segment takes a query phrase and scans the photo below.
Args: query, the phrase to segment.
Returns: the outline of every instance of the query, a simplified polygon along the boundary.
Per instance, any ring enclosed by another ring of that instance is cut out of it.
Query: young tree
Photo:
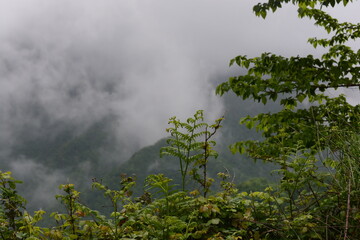
[[[214,124],[210,125],[204,121],[204,117],[203,110],[199,110],[195,113],[193,118],[188,118],[185,123],[175,117],[169,118],[169,123],[173,126],[167,129],[167,130],[172,136],[166,140],[169,146],[161,148],[159,156],[168,155],[178,158],[182,182],[182,190],[185,191],[187,175],[190,174],[195,181],[199,183],[203,189],[204,196],[206,196],[209,191],[211,184],[213,180],[207,176],[207,172],[208,160],[212,157],[216,158],[218,154],[212,147],[216,145],[216,142],[212,140],[212,138],[221,126],[222,118],[217,119]],[[202,168],[202,175],[198,173],[198,168]]]
[[[298,6],[299,17],[313,19],[316,25],[322,27],[331,35],[325,39],[310,38],[309,42],[315,48],[319,45],[327,50],[320,58],[309,55],[304,57],[296,56],[289,58],[269,53],[263,53],[260,57],[249,58],[245,56],[238,56],[230,61],[230,66],[235,64],[248,70],[245,75],[233,77],[217,87],[217,94],[222,95],[228,91],[232,91],[241,98],[246,99],[251,98],[256,101],[266,104],[268,100],[275,101],[281,96],[280,104],[284,107],[281,112],[270,114],[260,114],[254,117],[247,117],[241,120],[248,127],[262,131],[265,140],[260,142],[251,141],[235,143],[232,147],[233,151],[246,152],[251,156],[258,159],[270,160],[272,156],[280,154],[279,147],[292,147],[300,141],[309,149],[315,152],[329,147],[333,148],[327,139],[332,138],[330,129],[337,127],[343,129],[360,130],[360,124],[359,119],[360,109],[359,105],[354,106],[348,103],[343,95],[336,97],[330,97],[323,93],[329,89],[354,88],[353,94],[359,94],[360,84],[360,50],[355,50],[346,44],[350,41],[360,38],[360,23],[340,22],[325,12],[325,8],[334,6],[338,4],[347,4],[348,0],[327,0],[323,1],[293,0],[293,4]],[[270,9],[274,12],[290,0],[269,0],[268,2],[256,4],[253,9],[256,15],[265,18]],[[306,99],[312,106],[305,109],[295,108]]]
[[[238,56],[230,61],[230,66],[235,64],[248,70],[246,74],[231,78],[217,87],[217,94],[223,95],[230,90],[243,99],[251,99],[265,104],[269,101],[276,101],[279,95],[282,110],[276,113],[264,113],[253,117],[248,116],[240,121],[249,128],[255,128],[263,133],[264,141],[245,141],[236,143],[231,146],[233,152],[245,153],[253,158],[277,163],[281,166],[278,171],[282,178],[276,191],[271,193],[279,211],[266,220],[268,224],[270,219],[277,219],[273,229],[281,229],[283,239],[360,239],[360,234],[357,230],[359,220],[360,194],[360,169],[359,165],[360,155],[359,141],[360,137],[360,105],[350,105],[344,95],[332,97],[326,94],[326,90],[331,90],[353,88],[352,94],[360,94],[360,50],[351,48],[348,44],[350,40],[360,39],[360,23],[340,22],[324,11],[339,4],[347,5],[348,0],[292,0],[293,4],[298,6],[299,17],[313,19],[317,25],[328,31],[329,37],[323,39],[311,38],[307,41],[315,48],[319,46],[324,48],[325,53],[319,58],[312,55],[285,57],[270,53],[264,53],[257,57]],[[253,9],[256,15],[265,18],[270,9],[275,12],[290,0],[269,0],[255,5]],[[309,107],[298,107],[304,100],[308,101]]]

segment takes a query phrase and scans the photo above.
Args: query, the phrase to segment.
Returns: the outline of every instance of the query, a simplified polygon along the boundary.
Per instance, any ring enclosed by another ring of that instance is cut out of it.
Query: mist
[[[68,0],[56,1],[40,0],[12,1],[0,0],[0,6],[0,167],[4,170],[12,170],[21,180],[28,180],[35,176],[36,181],[45,182],[46,186],[34,190],[34,201],[46,201],[48,194],[52,194],[52,186],[65,179],[67,171],[55,170],[35,157],[14,153],[19,145],[40,139],[44,142],[56,139],[65,131],[71,132],[71,136],[81,135],[95,124],[109,118],[113,119],[107,130],[110,136],[108,144],[114,145],[114,155],[109,154],[105,148],[106,164],[119,164],[140,148],[153,143],[165,136],[168,118],[175,115],[184,118],[192,115],[197,109],[204,109],[207,117],[211,119],[220,117],[224,112],[222,100],[214,92],[216,84],[227,80],[217,78],[231,73],[228,64],[229,60],[239,54],[254,56],[266,51],[288,56],[292,55],[321,54],[321,49],[314,50],[307,42],[308,37],[325,36],[325,32],[308,20],[297,19],[296,8],[288,6],[264,20],[252,14],[252,3],[232,0],[220,2],[214,0],[186,1],[117,1],[113,0],[103,1]],[[334,12],[340,16],[351,17],[350,21],[358,21],[359,3],[356,7]],[[86,158],[78,167],[86,168]],[[359,96],[351,96],[352,101],[357,101]]]

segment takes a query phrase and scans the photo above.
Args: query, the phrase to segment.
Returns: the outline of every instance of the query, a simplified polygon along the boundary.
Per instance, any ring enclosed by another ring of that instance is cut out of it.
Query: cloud
[[[60,193],[59,189],[55,186],[66,183],[66,178],[64,174],[61,170],[49,169],[31,159],[28,159],[24,157],[20,157],[11,161],[9,169],[14,172],[13,177],[24,182],[24,183],[18,185],[19,192],[28,202],[28,208],[33,209],[47,208],[52,206],[56,203],[55,199],[55,195]]]
[[[221,103],[213,94],[213,87],[208,83],[210,72],[202,72],[196,59],[192,59],[191,50],[186,49],[158,29],[156,25],[139,11],[136,4],[114,1],[103,2],[95,1],[91,4],[80,1],[75,3],[68,1],[57,2],[37,1],[29,1],[25,5],[18,3],[5,3],[7,14],[3,17],[7,25],[6,31],[0,31],[1,75],[0,87],[1,103],[0,111],[2,126],[6,133],[2,135],[2,142],[17,142],[11,138],[23,127],[40,130],[45,122],[69,122],[80,127],[84,128],[110,114],[116,114],[119,118],[118,132],[130,142],[143,146],[152,142],[164,135],[162,129],[166,127],[167,118],[174,114],[191,115],[196,108],[207,108],[211,114],[221,109]]]
[[[266,20],[253,16],[251,3],[235,0],[220,1],[214,0],[184,0],[180,1],[158,0],[154,1],[82,0],[73,1],[69,0],[55,1],[42,0],[12,1],[0,0],[0,157],[5,167],[12,148],[27,135],[35,139],[39,136],[53,137],[63,130],[63,126],[71,126],[74,132],[82,132],[90,126],[108,116],[117,116],[113,131],[126,156],[143,146],[153,143],[164,136],[168,118],[176,114],[182,119],[191,115],[198,109],[205,109],[209,120],[223,115],[221,99],[214,95],[214,84],[212,79],[216,76],[223,76],[233,70],[227,68],[229,60],[239,54],[254,56],[266,51],[287,55],[304,55],[310,53],[320,54],[321,50],[314,50],[306,42],[309,37],[325,35],[323,31],[309,20],[299,20],[294,7],[286,6],[275,14],[270,14]],[[37,165],[36,159],[12,160],[11,167],[21,175],[29,173],[23,169],[40,169],[39,175],[50,176],[44,166]],[[350,9],[351,15],[358,16],[355,7]],[[56,173],[52,182],[56,182],[61,175]],[[347,15],[342,9],[339,15]],[[215,79],[219,83],[227,79]]]
[[[21,128],[41,129],[45,122],[51,123],[70,122],[81,130],[110,114],[117,115],[120,120],[116,131],[131,144],[142,146],[152,143],[162,136],[168,117],[174,115],[189,116],[197,109],[205,109],[212,116],[217,117],[222,111],[221,100],[214,95],[214,86],[208,81],[216,74],[229,71],[227,67],[229,59],[239,54],[255,56],[264,51],[287,55],[315,53],[312,47],[306,43],[308,37],[325,34],[309,20],[298,20],[295,6],[285,6],[275,14],[270,14],[266,20],[255,17],[252,11],[252,3],[231,0],[221,3],[215,0],[183,1],[91,1],[80,0],[75,2],[70,0],[58,1],[32,0],[24,2],[2,0],[0,12],[0,72],[2,77],[0,81],[0,117],[2,134],[0,142],[9,145],[17,141],[14,137]],[[346,14],[339,9],[339,16]]]

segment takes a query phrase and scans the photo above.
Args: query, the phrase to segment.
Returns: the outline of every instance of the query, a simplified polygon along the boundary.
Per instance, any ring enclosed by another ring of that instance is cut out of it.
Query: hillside
[[[53,124],[44,120],[41,132],[35,132],[29,127],[25,126],[18,131],[17,141],[13,145],[8,156],[2,157],[0,163],[2,169],[13,171],[16,178],[25,182],[18,190],[29,200],[29,209],[47,208],[53,206],[56,202],[53,196],[57,193],[56,186],[65,183],[76,183],[78,189],[83,193],[83,201],[91,205],[97,205],[91,186],[92,179],[100,179],[109,186],[114,187],[118,184],[120,174],[125,173],[136,176],[140,187],[148,174],[163,173],[176,181],[179,179],[178,160],[169,157],[159,158],[160,148],[166,146],[166,140],[162,139],[152,145],[140,149],[135,146],[131,146],[115,131],[118,118],[114,116],[110,116],[82,129],[67,123],[58,122]],[[244,156],[238,154],[234,155],[229,151],[229,145],[240,140],[259,139],[259,135],[238,124],[240,118],[249,114],[253,115],[260,112],[276,111],[277,105],[273,104],[266,106],[250,102],[242,102],[234,96],[229,94],[223,98],[225,111],[223,125],[216,138],[217,143],[216,148],[220,157],[210,160],[208,172],[215,179],[218,172],[229,172],[236,184],[255,178],[271,179],[270,173],[272,168],[271,164],[256,163]],[[144,190],[139,187],[135,190],[139,194]],[[164,131],[169,126],[163,126]]]

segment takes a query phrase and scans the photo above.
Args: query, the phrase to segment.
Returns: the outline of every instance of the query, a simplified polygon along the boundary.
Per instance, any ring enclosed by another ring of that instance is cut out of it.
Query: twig
[[[349,220],[350,208],[351,198],[350,200],[351,196],[351,182],[349,178],[348,186],[347,203],[346,220],[345,225],[344,240],[346,240],[348,237],[347,236],[349,225]]]

